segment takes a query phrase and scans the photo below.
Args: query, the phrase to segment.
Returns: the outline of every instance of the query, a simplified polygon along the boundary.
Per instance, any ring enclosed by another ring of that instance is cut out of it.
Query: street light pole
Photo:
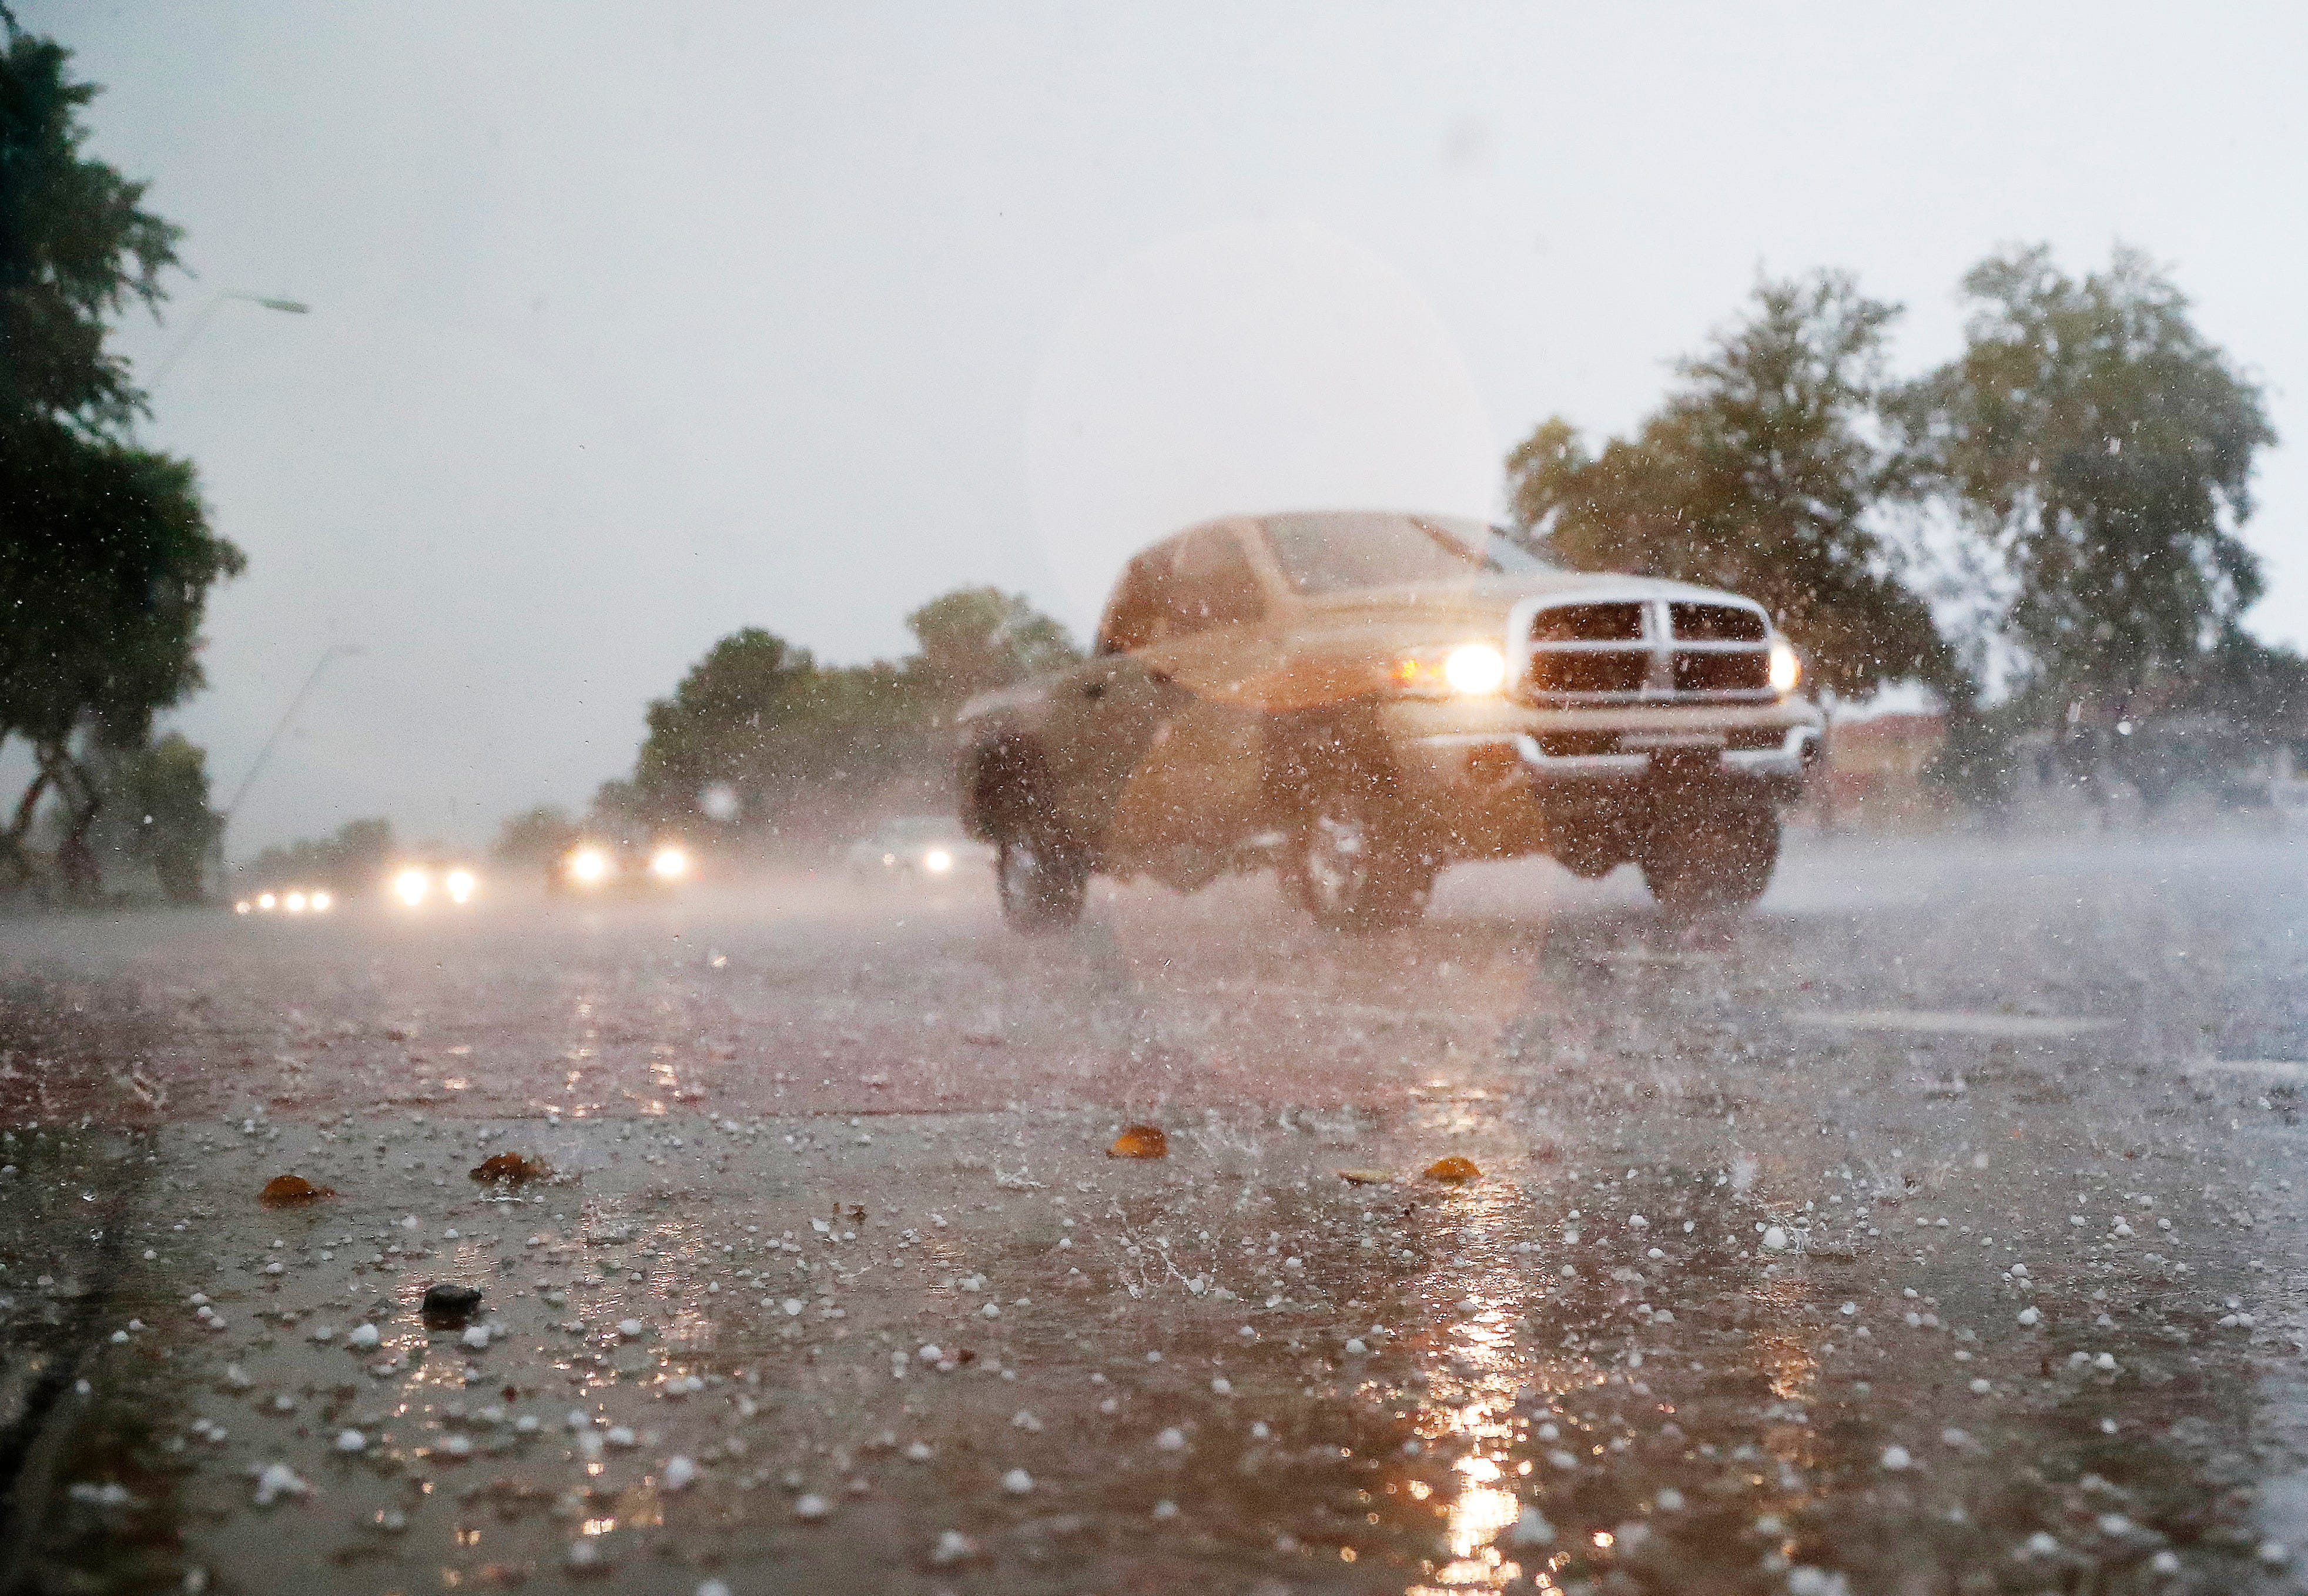
[[[216,835],[215,857],[220,873],[223,863],[223,838],[227,828],[305,701],[332,659],[340,656],[358,656],[366,652],[358,644],[338,643],[325,648],[264,742],[229,802],[221,811]]]
[[[147,382],[147,388],[157,388],[188,348],[205,330],[219,310],[228,302],[248,303],[271,311],[298,315],[310,313],[310,305],[286,297],[261,296],[240,291],[221,290],[212,295],[194,315],[183,334],[158,363]]]
[[[282,296],[257,295],[237,290],[219,290],[209,296],[172,347],[160,357],[146,383],[147,391],[158,388],[227,302],[246,303],[274,313],[300,315],[311,313],[309,304]],[[224,836],[232,816],[330,660],[340,653],[359,654],[359,646],[340,644],[325,650],[263,746],[232,800],[220,816],[210,850],[211,864],[220,882],[224,870]]]

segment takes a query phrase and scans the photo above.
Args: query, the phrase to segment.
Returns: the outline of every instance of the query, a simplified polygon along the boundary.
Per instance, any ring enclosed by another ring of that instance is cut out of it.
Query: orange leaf
[[[1425,1173],[1429,1180],[1456,1183],[1478,1179],[1482,1172],[1473,1162],[1462,1156],[1451,1155],[1439,1160],[1428,1167]]]
[[[1159,1127],[1141,1124],[1127,1127],[1108,1149],[1108,1156],[1126,1158],[1164,1158],[1168,1154],[1166,1132]]]
[[[544,1162],[512,1152],[500,1152],[487,1158],[470,1172],[470,1178],[478,1182],[517,1185],[548,1176],[552,1171]]]
[[[287,1174],[274,1177],[266,1183],[260,1194],[260,1200],[270,1206],[308,1202],[319,1197],[336,1195],[332,1188],[317,1187],[299,1175]]]

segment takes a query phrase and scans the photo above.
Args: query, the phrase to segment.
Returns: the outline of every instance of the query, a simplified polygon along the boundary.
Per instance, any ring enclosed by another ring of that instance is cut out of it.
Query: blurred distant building
[[[1946,716],[1935,711],[1880,713],[1864,718],[1838,718],[1830,722],[1824,768],[1813,784],[1813,806],[1821,825],[1830,828],[1933,828],[1944,822],[1953,808],[1944,794],[1925,782],[1925,773],[1947,742]]]

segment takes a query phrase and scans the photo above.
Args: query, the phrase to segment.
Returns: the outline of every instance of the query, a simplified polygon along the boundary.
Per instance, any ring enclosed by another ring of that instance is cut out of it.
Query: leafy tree
[[[670,698],[651,702],[645,716],[649,729],[633,775],[634,809],[650,824],[702,823],[710,790],[720,787],[735,796],[734,826],[772,828],[804,792],[848,777],[881,771],[917,716],[899,671],[888,665],[821,668],[809,653],[760,628],[746,628],[719,640],[686,674]]]
[[[613,778],[601,782],[590,805],[586,825],[621,835],[646,824],[645,803],[639,785],[631,778]]]
[[[1079,657],[1064,628],[1016,596],[980,588],[944,595],[908,617],[919,649],[900,663],[822,666],[805,650],[756,627],[725,636],[686,674],[671,696],[649,705],[646,735],[630,785],[609,784],[595,805],[623,823],[780,830],[805,818],[846,824],[852,813],[822,803],[828,792],[932,779],[945,757],[934,732],[968,697]],[[710,794],[735,799],[715,819]]]
[[[985,587],[955,590],[933,600],[907,616],[907,624],[917,640],[918,653],[904,665],[907,681],[937,713],[946,714],[977,694],[1007,686],[1038,673],[1078,661],[1080,654],[1062,623],[1035,610],[1024,596]]]
[[[1809,658],[1814,682],[1846,695],[1911,676],[1965,697],[1968,687],[1922,598],[1902,581],[1899,553],[1882,533],[1878,506],[1909,492],[1912,474],[1881,416],[1892,390],[1882,345],[1897,307],[1863,296],[1849,275],[1825,271],[1804,279],[1761,281],[1744,317],[1717,337],[1704,355],[1678,364],[1679,386],[1630,440],[1610,440],[1591,454],[1563,418],[1546,421],[1507,459],[1511,515],[1555,557],[1580,569],[1624,571],[1727,588],[1761,601]]]
[[[667,819],[696,809],[707,787],[724,783],[743,794],[781,732],[789,729],[815,671],[810,655],[762,629],[746,628],[721,639],[685,674],[670,698],[651,701],[644,716],[648,732],[636,765],[634,783],[639,807]]]
[[[170,734],[139,750],[127,760],[115,788],[123,801],[120,818],[132,827],[131,855],[151,868],[164,894],[173,902],[190,905],[202,899],[203,864],[213,844],[221,834],[223,820],[211,806],[211,787],[203,751],[179,734]]]
[[[2185,296],[2140,252],[2119,248],[2107,270],[2072,279],[2056,268],[2045,245],[1996,254],[1969,271],[1962,286],[1975,306],[1962,355],[1919,385],[1910,402],[1922,453],[1977,535],[2002,556],[2016,590],[2005,630],[2026,654],[2037,699],[2053,714],[2080,697],[2115,700],[2149,686],[2160,672],[2192,673],[2193,662],[2233,638],[2235,620],[2262,590],[2258,562],[2235,534],[2251,511],[2250,481],[2256,450],[2275,442],[2258,388],[2192,325]]]
[[[99,744],[83,751],[83,768],[94,777],[98,821],[84,840],[107,875],[130,865],[149,870],[162,893],[170,902],[192,904],[203,897],[205,862],[222,828],[222,819],[212,809],[204,751],[175,733],[150,742],[116,751]],[[56,819],[68,827],[73,818],[69,810]]]
[[[65,50],[21,31],[2,10],[7,41],[0,55],[0,747],[17,735],[31,743],[37,771],[0,831],[0,887],[30,876],[23,842],[45,794],[55,793],[69,812],[58,861],[68,888],[93,889],[89,834],[100,800],[98,777],[74,741],[85,730],[97,747],[133,747],[148,737],[152,716],[201,685],[196,637],[209,588],[242,568],[239,552],[210,531],[189,465],[133,446],[125,434],[144,405],[124,362],[105,348],[108,320],[134,303],[158,308],[161,274],[175,264],[176,229],[142,207],[144,187],[85,155],[82,112],[97,90],[69,77]]]
[[[1928,782],[1993,818],[2000,815],[2011,800],[2020,773],[2012,745],[2015,734],[2022,729],[2011,704],[1985,705],[1973,700],[1951,704],[1946,718],[1946,736],[1938,753],[1925,767],[1922,776]]]
[[[97,779],[74,744],[84,728],[98,747],[133,749],[147,738],[154,713],[196,690],[204,681],[196,652],[207,589],[243,567],[237,549],[209,533],[187,464],[155,453],[79,436],[61,426],[36,421],[0,431],[0,740],[21,734],[32,745],[38,768],[4,845],[19,861],[24,829],[44,790],[53,790],[74,816],[60,854],[69,883],[81,873],[86,836],[99,801]]]
[[[379,881],[398,851],[391,821],[375,817],[346,822],[332,837],[269,847],[242,869],[242,874],[260,887],[322,886],[348,897]]]
[[[2182,706],[2189,711],[2228,717],[2267,741],[2288,741],[2308,735],[2308,658],[2291,648],[2267,644],[2235,627],[2227,627],[2200,659]]]
[[[175,265],[178,229],[142,207],[147,186],[83,154],[87,132],[80,115],[99,90],[67,76],[68,52],[51,40],[24,34],[6,17],[6,48],[0,52],[0,416],[66,417],[90,432],[116,435],[143,408],[143,396],[132,385],[126,363],[103,348],[108,321],[134,302],[158,307],[162,273]]]
[[[547,803],[506,819],[491,849],[491,857],[504,865],[525,868],[542,866],[564,854],[577,840],[581,829],[564,808]]]

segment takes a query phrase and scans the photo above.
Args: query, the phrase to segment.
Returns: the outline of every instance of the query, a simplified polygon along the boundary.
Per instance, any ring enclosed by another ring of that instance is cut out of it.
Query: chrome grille
[[[1564,604],[1537,611],[1530,622],[1528,691],[1537,696],[1632,695],[1641,693],[1655,667],[1655,652],[1648,638],[1650,607],[1639,600]]]
[[[1671,602],[1667,606],[1672,634],[1679,641],[1694,641],[1761,644],[1767,640],[1767,624],[1758,612],[1729,605],[1691,602]]]
[[[1673,601],[1665,605],[1672,648],[1670,679],[1675,694],[1711,697],[1728,695],[1743,698],[1770,695],[1768,624],[1761,612],[1743,606],[1705,602]]]
[[[1750,692],[1769,690],[1768,656],[1761,650],[1735,652],[1722,651],[1697,652],[1678,649],[1673,660],[1673,691],[1681,693]]]
[[[1529,619],[1525,689],[1531,697],[1640,699],[1645,701],[1769,698],[1769,622],[1760,611],[1745,605],[1701,601],[1609,600],[1569,603],[1538,608]]]
[[[1540,611],[1534,618],[1530,638],[1534,643],[1641,641],[1644,639],[1643,605],[1633,601],[1564,605]]]
[[[1530,681],[1534,692],[1557,694],[1632,694],[1641,691],[1651,666],[1651,652],[1647,650],[1541,651],[1533,656]]]

